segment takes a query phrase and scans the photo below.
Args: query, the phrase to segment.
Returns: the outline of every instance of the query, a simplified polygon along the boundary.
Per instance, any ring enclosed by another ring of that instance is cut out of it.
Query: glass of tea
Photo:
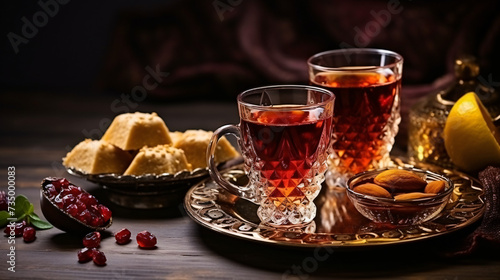
[[[328,51],[316,54],[308,59],[309,79],[311,85],[321,87],[332,91],[336,97],[333,124],[332,145],[333,151],[329,159],[329,175],[328,184],[345,187],[348,178],[355,174],[372,169],[384,168],[391,163],[390,154],[400,121],[400,94],[403,60],[402,56],[392,51],[376,49],[353,48]]]
[[[312,222],[316,214],[316,208],[313,201],[320,191],[328,165],[327,160],[331,146],[332,120],[335,96],[328,90],[306,85],[283,85],[255,88],[242,92],[237,98],[240,120],[239,125],[225,125],[215,131],[207,150],[207,159],[210,174],[214,181],[230,192],[258,204],[257,214],[264,225],[281,227],[300,226]],[[242,187],[232,183],[221,176],[214,160],[214,156],[218,140],[226,134],[232,134],[236,136],[244,161],[244,168],[250,182]]]

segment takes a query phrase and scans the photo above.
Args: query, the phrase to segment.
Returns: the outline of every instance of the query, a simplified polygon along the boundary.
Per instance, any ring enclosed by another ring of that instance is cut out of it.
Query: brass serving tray
[[[234,237],[270,244],[301,247],[313,247],[324,246],[340,248],[350,248],[368,246],[380,246],[417,241],[447,234],[470,225],[479,219],[484,212],[483,187],[478,180],[466,174],[453,170],[446,169],[432,165],[411,163],[397,158],[393,160],[396,166],[414,167],[435,172],[449,177],[454,183],[454,191],[448,204],[442,212],[434,219],[419,225],[407,226],[394,226],[374,223],[359,214],[346,195],[345,189],[338,187],[329,187],[324,183],[321,191],[315,201],[318,210],[315,220],[307,228],[280,229],[259,225],[260,221],[256,214],[258,206],[246,200],[240,198],[226,191],[209,178],[193,186],[187,193],[184,200],[184,204],[187,212],[192,219],[201,225],[211,230]],[[236,183],[245,184],[247,179],[242,169],[242,165],[238,165],[224,171],[223,175]]]

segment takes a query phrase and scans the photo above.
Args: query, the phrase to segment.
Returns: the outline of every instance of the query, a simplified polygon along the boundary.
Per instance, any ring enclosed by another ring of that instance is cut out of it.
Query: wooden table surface
[[[160,210],[131,210],[110,203],[99,186],[68,174],[62,167],[61,160],[68,150],[85,138],[100,136],[114,116],[127,110],[131,111],[156,112],[165,120],[171,131],[195,128],[213,130],[225,123],[234,123],[238,122],[236,103],[199,102],[171,104],[157,101],[126,102],[117,95],[77,93],[56,94],[3,92],[0,104],[0,167],[1,189],[6,190],[8,166],[16,166],[16,194],[26,195],[35,206],[35,212],[42,216],[39,200],[39,183],[46,176],[63,176],[92,193],[102,202],[112,208],[114,222],[101,244],[100,250],[104,252],[108,260],[106,266],[98,267],[91,262],[82,264],[77,262],[77,253],[82,247],[80,238],[54,228],[37,232],[37,239],[32,243],[24,243],[20,237],[15,240],[15,272],[8,271],[8,255],[11,245],[7,244],[7,238],[0,239],[0,279],[133,279],[137,278],[152,279],[348,279],[364,278],[379,279],[500,279],[500,253],[490,250],[483,250],[473,255],[459,258],[445,257],[443,253],[454,249],[477,225],[436,238],[402,245],[370,249],[335,251],[326,258],[314,259],[318,251],[259,244],[226,236],[199,226],[187,216],[181,204]],[[148,230],[158,237],[157,250],[139,250],[135,241],[121,246],[116,244],[111,234],[124,227],[130,229],[134,238],[139,231]]]

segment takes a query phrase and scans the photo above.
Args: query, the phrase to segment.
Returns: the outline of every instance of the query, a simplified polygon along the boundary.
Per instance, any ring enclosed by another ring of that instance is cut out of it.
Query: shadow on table
[[[442,269],[449,265],[472,264],[481,264],[500,259],[500,255],[490,250],[485,250],[475,255],[458,258],[450,258],[447,254],[456,250],[459,245],[458,240],[463,240],[472,230],[466,229],[443,236],[427,240],[404,244],[365,248],[347,248],[342,250],[329,248],[295,248],[264,244],[235,238],[216,233],[205,228],[199,227],[198,233],[203,245],[218,255],[243,265],[275,272],[282,273],[282,279],[305,279],[309,276],[333,276],[350,278],[359,277],[388,277],[392,278],[405,275]]]
[[[181,199],[172,203],[172,205],[168,207],[155,209],[137,209],[124,207],[116,204],[110,201],[106,192],[103,188],[95,188],[88,191],[97,198],[98,198],[99,202],[103,204],[108,206],[112,211],[114,217],[123,217],[129,219],[143,219],[146,217],[149,219],[174,219],[183,217],[187,215],[184,209]]]

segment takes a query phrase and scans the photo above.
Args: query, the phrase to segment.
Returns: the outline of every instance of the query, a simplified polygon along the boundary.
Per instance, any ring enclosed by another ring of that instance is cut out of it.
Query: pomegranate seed
[[[102,266],[106,265],[106,262],[107,260],[104,253],[100,251],[96,250],[95,251],[93,255],[93,262],[97,265]]]
[[[76,197],[77,196],[82,193],[82,189],[79,187],[74,185],[70,185],[66,191],[67,192],[70,194],[71,194]]]
[[[91,217],[88,224],[92,226],[93,227],[99,227],[103,225],[103,221],[101,216],[99,214],[99,216],[92,214],[91,213]]]
[[[65,211],[73,217],[75,217],[75,218],[79,216],[78,208],[76,204],[71,204],[66,207],[65,206]]]
[[[87,209],[87,207],[81,200],[77,199],[75,200],[75,204],[78,208],[79,213],[80,213]]]
[[[103,219],[104,224],[105,223],[108,222],[112,215],[112,213],[109,208],[101,204],[99,204],[98,207],[98,209]]]
[[[76,218],[87,225],[94,227],[101,227],[111,219],[112,213],[106,206],[99,204],[97,199],[92,195],[88,193],[83,189],[77,186],[72,184],[64,178],[56,178],[50,177],[44,179],[43,184],[44,192],[55,205],[61,209],[67,214]]]
[[[95,205],[97,204],[97,200],[96,199],[93,195],[86,193],[82,193],[76,197],[87,206],[87,208],[91,206],[91,205]]]
[[[149,232],[147,231],[143,231],[139,233],[138,233],[136,237],[137,242],[140,248],[154,248],[157,242],[157,240],[155,236]]]
[[[29,226],[26,226],[23,231],[23,235],[22,235],[25,242],[33,242],[36,238],[36,231],[33,227]]]
[[[60,195],[59,194],[55,196],[53,200],[53,201],[61,210],[64,206],[64,204],[62,199]]]
[[[80,263],[84,263],[89,261],[93,259],[94,252],[98,251],[94,248],[89,248],[85,247],[78,252],[77,257],[78,255],[78,260]]]
[[[86,209],[82,211],[77,218],[77,219],[86,224],[88,224],[90,222],[91,216],[90,212]]]
[[[58,193],[55,188],[52,184],[49,184],[45,186],[45,191],[50,199],[53,199]]]
[[[128,229],[124,228],[122,229],[116,233],[115,234],[116,243],[120,244],[121,245],[125,244],[129,242],[131,237],[131,233]]]
[[[8,203],[7,198],[5,192],[6,191],[0,191],[0,211],[7,211],[8,209]]]
[[[15,237],[18,237],[23,236],[23,231],[27,224],[26,221],[22,220],[24,221],[17,223],[16,222],[14,227],[8,226],[4,229],[4,233],[9,236],[11,235],[11,231],[15,231],[14,232]]]
[[[72,205],[75,204],[76,200],[76,198],[71,194],[67,194],[69,195],[62,196],[62,194],[61,192],[62,199],[64,206],[67,207],[68,205]]]
[[[88,248],[96,248],[99,246],[101,239],[101,234],[98,232],[90,232],[92,233],[88,233],[83,239],[83,245]]]
[[[67,179],[63,178],[59,179],[55,178],[52,178],[52,183],[56,189],[56,191],[60,192],[63,188],[67,188],[69,185],[69,181]]]

